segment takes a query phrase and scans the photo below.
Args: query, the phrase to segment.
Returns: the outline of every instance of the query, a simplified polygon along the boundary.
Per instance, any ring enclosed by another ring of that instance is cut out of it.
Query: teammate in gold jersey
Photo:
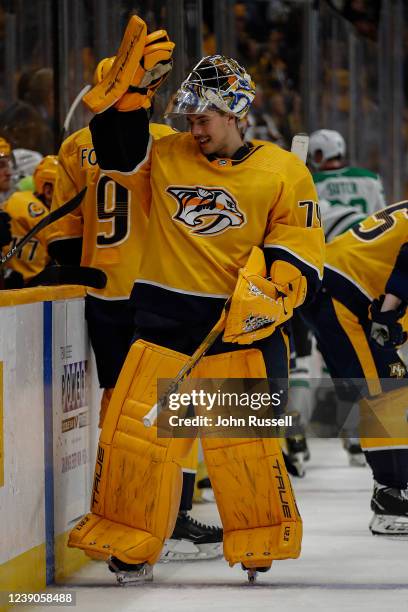
[[[68,544],[86,550],[92,549],[105,554],[110,568],[121,582],[150,578],[166,537],[174,524],[180,492],[180,459],[193,440],[159,438],[156,431],[143,429],[142,418],[155,401],[157,379],[173,377],[220,317],[226,298],[234,293],[223,337],[216,340],[193,374],[210,377],[267,377],[287,380],[288,344],[283,324],[297,306],[314,293],[320,281],[325,247],[311,175],[297,157],[272,145],[244,145],[238,123],[247,113],[255,93],[252,79],[235,60],[221,56],[204,57],[182,84],[168,112],[187,115],[191,133],[179,133],[151,142],[145,108],[169,67],[172,45],[165,34],[154,42],[154,53],[143,22],[134,15],[130,21],[117,56],[118,62],[99,86],[90,91],[85,100],[96,114],[90,125],[98,163],[110,177],[140,195],[140,203],[149,217],[145,246],[132,294],[136,317],[136,337],[116,385],[100,437],[99,454],[103,463],[102,481],[93,495],[92,512],[72,530]],[[255,570],[267,571],[273,559],[297,558],[300,552],[302,526],[277,439],[224,439],[201,441],[224,529],[224,555],[231,565],[239,561],[252,579]],[[123,491],[135,492],[139,512],[131,512]],[[278,470],[282,496],[278,493],[274,469]],[[125,532],[134,544],[122,544]]]
[[[343,383],[337,385],[339,397],[347,401],[360,400],[360,434],[361,444],[373,473],[375,483],[371,506],[375,513],[369,527],[374,534],[408,535],[408,378],[406,365],[398,353],[398,348],[406,339],[407,319],[405,312],[408,299],[408,202],[404,201],[389,206],[369,217],[328,244],[323,285],[323,289],[311,307],[302,311],[318,339],[318,346],[334,379],[341,379]]]
[[[33,178],[35,191],[14,192],[5,203],[3,210],[10,216],[11,224],[12,243],[5,248],[5,253],[17,243],[45,216],[49,213],[58,165],[57,156],[49,155],[42,159],[34,172]],[[25,245],[18,254],[7,263],[5,277],[5,288],[21,288],[47,266],[51,259],[47,252],[47,236],[52,236],[53,227],[40,232]]]
[[[59,151],[59,167],[52,205],[53,210],[68,201],[86,185],[87,191],[81,204],[76,211],[62,218],[53,225],[53,234],[48,245],[49,254],[60,263],[77,263],[102,269],[107,275],[106,288],[88,290],[86,301],[86,314],[91,342],[95,352],[100,388],[111,390],[115,384],[129,347],[134,330],[133,316],[129,303],[129,297],[138,268],[147,224],[146,214],[137,204],[138,193],[130,191],[102,173],[98,167],[89,129],[85,127],[66,138]],[[174,131],[166,125],[150,124],[150,131],[154,139]]]

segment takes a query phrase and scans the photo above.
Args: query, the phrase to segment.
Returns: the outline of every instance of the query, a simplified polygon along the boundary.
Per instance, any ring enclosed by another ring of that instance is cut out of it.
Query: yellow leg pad
[[[248,567],[269,566],[273,559],[297,558],[300,553],[302,534],[302,523],[282,456],[279,440],[274,438],[256,439],[221,438],[203,438],[202,443],[209,476],[211,481],[224,529],[224,556],[231,565],[240,561]],[[225,377],[243,377],[262,378],[267,376],[261,352],[257,348],[204,358],[203,362],[201,376],[218,378]]]
[[[156,427],[146,429],[141,420],[157,400],[157,378],[173,378],[188,358],[184,355],[143,341],[138,341],[132,346],[112,396],[100,436],[95,472],[91,506],[92,513],[80,521],[70,534],[69,545],[83,549],[90,553],[107,551],[127,563],[155,562],[159,556],[164,541],[172,532],[178,511],[182,485],[181,460],[189,451],[193,440],[173,439],[158,439]]]
[[[300,552],[302,533],[302,524],[280,449],[279,441],[275,439],[261,439],[247,440],[226,438],[215,440],[203,439],[203,446],[208,470],[224,529],[224,556],[230,564],[241,562],[248,566],[247,560],[258,566],[267,565],[274,559],[298,558]]]
[[[183,469],[188,472],[193,472],[197,473],[198,465],[198,439],[192,441],[193,443],[191,448],[187,456],[181,459],[181,465]]]
[[[101,402],[98,427],[101,428],[103,427],[103,424],[106,414],[113,392],[113,388],[105,388],[102,395]]]
[[[94,514],[87,514],[70,534],[69,546],[83,549],[92,559],[108,559],[110,555],[117,556],[126,563],[140,563],[147,561],[153,565],[160,555],[162,545],[162,541],[147,532],[110,521]]]
[[[362,447],[366,449],[381,447],[385,448],[392,447],[406,447],[408,436],[408,387],[402,387],[369,399],[365,399],[360,402],[360,437]]]

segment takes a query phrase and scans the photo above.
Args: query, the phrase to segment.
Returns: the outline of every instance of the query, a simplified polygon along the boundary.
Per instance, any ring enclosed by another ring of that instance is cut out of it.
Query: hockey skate
[[[198,465],[197,475],[195,480],[194,493],[193,499],[194,503],[201,503],[214,502],[215,498],[214,494],[205,463],[201,460]]]
[[[215,500],[214,492],[213,491],[210,480],[207,476],[197,482],[197,488],[200,493],[200,502],[214,502]]]
[[[205,525],[194,520],[187,512],[183,512],[178,515],[175,527],[172,536],[165,544],[163,552],[160,561],[198,560],[212,559],[222,556],[223,530],[218,527]]]
[[[147,563],[133,564],[128,564],[119,560],[119,559],[113,556],[107,560],[109,570],[115,574],[117,582],[122,586],[127,585],[145,583],[153,580],[153,566]]]
[[[305,476],[305,462],[310,459],[310,454],[304,434],[299,434],[286,438],[287,452],[287,458],[291,465],[294,471],[293,475],[301,477]],[[285,465],[288,465],[287,461]]]
[[[362,467],[366,466],[366,461],[364,453],[361,448],[360,443],[358,438],[345,438],[343,441],[343,446],[348,456],[349,461],[349,465],[353,467]]]
[[[374,514],[369,526],[371,532],[375,535],[386,535],[396,537],[408,538],[408,489],[402,490],[384,486],[375,483],[373,495],[371,501],[371,508]]]
[[[255,567],[247,567],[242,563],[241,562],[241,567],[243,570],[247,572],[248,583],[252,585],[255,584],[257,580],[257,576],[258,572],[263,573],[269,571],[271,566]]]
[[[300,416],[298,412],[291,412],[293,423],[291,434],[286,437],[286,452],[284,455],[285,463],[289,473],[294,476],[303,477],[305,474],[305,464],[310,458],[310,452],[308,447],[304,428],[300,421]]]

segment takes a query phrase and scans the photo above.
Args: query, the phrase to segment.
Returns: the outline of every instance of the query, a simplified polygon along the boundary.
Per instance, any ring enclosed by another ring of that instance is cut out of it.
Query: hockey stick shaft
[[[229,297],[224,306],[221,316],[193,354],[181,369],[174,380],[166,391],[152,408],[143,418],[143,422],[146,428],[153,425],[157,418],[159,410],[164,406],[169,396],[177,390],[184,380],[188,377],[191,372],[198,364],[224,330],[228,311],[231,300]]]
[[[50,286],[51,285],[81,285],[98,289],[102,289],[106,286],[107,280],[107,276],[102,270],[93,267],[64,265],[53,265],[45,268],[38,274],[30,279],[26,286],[31,287],[42,285]]]
[[[1,257],[1,264],[5,264],[21,250],[35,235],[49,225],[53,223],[74,210],[79,206],[85,194],[87,188],[85,187],[69,201],[62,206],[52,212],[43,219],[23,237],[19,243],[14,246],[11,250],[6,253],[6,255]]]
[[[82,97],[91,89],[91,85],[88,84],[83,87],[77,95],[71,105],[67,113],[63,126],[60,141],[62,145],[62,143],[68,134],[71,121],[73,115],[77,107],[82,100]]]
[[[230,297],[225,304],[220,318],[194,353],[179,372],[175,379],[169,388],[152,408],[143,418],[143,422],[146,427],[152,426],[156,420],[160,409],[164,406],[170,394],[176,392],[180,385],[188,376],[208,351],[225,328],[226,318],[230,303],[232,298]],[[291,152],[295,154],[306,164],[309,138],[306,134],[301,133],[295,135],[292,140],[291,147]]]
[[[304,163],[306,163],[308,150],[309,140],[309,136],[304,133],[298,133],[293,137],[291,145],[291,152],[298,156],[300,160]]]

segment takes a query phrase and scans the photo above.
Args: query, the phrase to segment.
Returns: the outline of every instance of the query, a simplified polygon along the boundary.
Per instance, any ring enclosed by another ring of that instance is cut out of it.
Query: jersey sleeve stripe
[[[201,292],[189,291],[184,290],[165,285],[157,282],[143,279],[136,279],[134,284],[144,284],[174,292],[186,295],[208,298],[223,299],[228,299],[230,296],[227,294],[214,294]]]
[[[317,276],[319,280],[322,280],[323,275],[318,268],[306,260],[300,257],[298,254],[284,246],[271,244],[264,244],[263,248],[269,250],[275,249],[274,250],[284,251],[292,258],[290,259],[294,259],[299,263],[294,263],[297,267],[302,270],[306,267],[309,271],[308,274],[313,273]],[[278,258],[276,256],[264,253],[268,258],[272,258],[271,261],[273,261]],[[291,263],[293,262],[286,257],[280,256]]]
[[[320,288],[322,279],[322,275],[319,269],[286,247],[268,244],[264,246],[264,251],[267,269],[269,269],[273,262],[278,259],[292,264],[307,278],[307,296],[306,301],[309,301]]]

